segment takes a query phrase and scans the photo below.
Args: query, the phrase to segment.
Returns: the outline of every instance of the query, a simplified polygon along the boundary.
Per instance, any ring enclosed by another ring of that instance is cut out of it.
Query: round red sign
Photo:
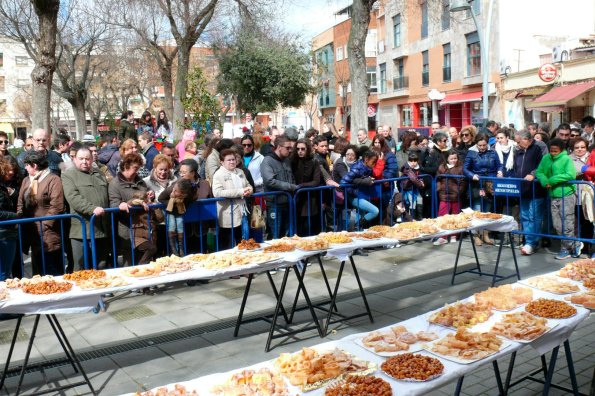
[[[544,64],[539,68],[538,73],[538,75],[541,80],[545,82],[551,82],[555,80],[557,76],[558,73],[556,68],[553,64],[549,63],[545,64]]]

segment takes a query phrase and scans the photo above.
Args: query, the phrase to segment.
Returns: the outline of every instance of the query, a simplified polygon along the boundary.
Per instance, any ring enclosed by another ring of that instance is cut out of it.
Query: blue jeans
[[[522,199],[520,206],[520,214],[523,231],[530,233],[541,233],[543,220],[545,211],[545,198],[538,198],[534,199]],[[534,248],[538,246],[540,238],[534,235],[525,235],[525,243]]]
[[[289,231],[290,219],[289,207],[285,205],[280,205],[268,204],[267,211],[266,221],[268,233],[268,239],[272,239],[281,238],[288,235]]]
[[[17,247],[17,239],[5,239],[0,241],[0,281],[10,278],[12,278],[12,267]]]
[[[184,216],[182,215],[174,215],[170,213],[167,214],[168,226],[168,232],[176,232],[179,234],[183,234],[184,232]]]
[[[355,197],[351,199],[351,203],[354,207],[358,209],[358,217],[361,216],[361,211],[365,212],[364,216],[363,216],[365,220],[369,221],[377,217],[379,213],[379,209],[375,205],[364,199]]]

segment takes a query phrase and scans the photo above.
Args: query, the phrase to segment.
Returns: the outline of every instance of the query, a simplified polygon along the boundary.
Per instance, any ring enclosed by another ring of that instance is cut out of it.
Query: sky
[[[351,0],[285,0],[285,10],[282,16],[286,30],[301,34],[305,40],[310,41],[313,37],[338,23],[346,17],[336,17],[334,13],[347,5],[351,4]]]

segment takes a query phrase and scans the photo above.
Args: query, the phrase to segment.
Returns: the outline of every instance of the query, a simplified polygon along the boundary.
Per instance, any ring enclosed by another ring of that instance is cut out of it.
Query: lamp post
[[[485,30],[480,28],[478,21],[471,4],[472,1],[482,1],[480,0],[452,0],[450,7],[450,12],[455,13],[461,11],[465,11],[469,10],[476,28],[478,35],[480,47],[480,56],[482,75],[482,125],[485,129],[489,116],[489,72],[490,68],[489,63],[489,39],[491,27],[491,21],[493,5],[493,0],[489,0],[488,14],[487,14]]]

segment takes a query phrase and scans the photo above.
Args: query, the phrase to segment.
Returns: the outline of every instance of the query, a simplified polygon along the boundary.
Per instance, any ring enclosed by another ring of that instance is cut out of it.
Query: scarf
[[[513,147],[513,145],[509,140],[509,144],[506,146],[501,145],[500,143],[496,143],[495,148],[495,150],[501,163],[505,166],[505,170],[510,171],[513,169],[514,163],[514,156],[512,151]],[[504,153],[509,153],[505,165],[503,161],[503,160]]]
[[[349,161],[345,158],[343,158],[343,161],[347,168],[348,173],[349,172],[351,168],[357,161]]]
[[[33,176],[29,176],[30,184],[24,194],[25,206],[34,206],[36,203],[38,188],[39,183],[50,173],[50,169],[46,169]]]
[[[179,215],[183,215],[186,211],[185,205],[184,203],[184,199],[180,198],[170,198],[168,202],[168,204],[166,208],[166,212],[171,213],[173,213],[174,206],[175,204],[178,214]]]

